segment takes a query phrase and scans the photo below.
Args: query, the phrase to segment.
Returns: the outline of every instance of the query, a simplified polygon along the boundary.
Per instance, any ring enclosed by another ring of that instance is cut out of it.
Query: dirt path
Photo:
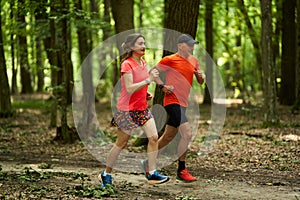
[[[165,184],[157,185],[148,185],[142,174],[130,174],[118,172],[114,172],[114,182],[117,193],[105,199],[150,199],[154,200],[163,199],[201,199],[205,200],[218,199],[243,200],[241,199],[270,200],[283,200],[287,199],[296,200],[300,199],[300,190],[299,183],[294,186],[287,182],[277,182],[274,178],[271,182],[264,185],[258,184],[244,178],[240,175],[234,178],[234,173],[226,175],[224,173],[221,178],[217,175],[211,178],[199,178],[198,182],[188,183],[183,183],[176,180],[174,175],[171,175],[171,180]],[[2,173],[17,174],[24,174],[24,169],[29,169],[33,172],[52,174],[53,175],[50,179],[42,180],[35,182],[29,182],[29,186],[27,181],[19,182],[19,186],[13,181],[0,182],[0,195],[1,199],[12,199],[20,197],[36,199],[43,197],[42,199],[55,199],[59,198],[66,199],[88,199],[85,197],[79,197],[73,194],[69,194],[66,192],[69,188],[73,189],[81,185],[83,181],[78,179],[71,181],[69,174],[78,175],[86,175],[84,185],[92,187],[100,184],[96,178],[100,167],[90,167],[90,168],[71,166],[58,166],[54,165],[49,169],[40,169],[43,163],[35,164],[24,164],[8,162],[1,162]],[[40,195],[44,191],[38,190],[40,194],[36,193],[32,188],[43,188],[43,190],[48,190],[47,195]],[[23,192],[19,190],[23,188]],[[96,199],[91,197],[89,199]]]
[[[163,168],[163,173],[171,177],[170,181],[161,185],[148,185],[142,173],[138,172],[126,173],[118,171],[113,172],[115,189],[101,189],[96,177],[103,166],[90,154],[80,140],[73,144],[61,144],[53,140],[55,133],[55,129],[48,129],[49,117],[47,112],[35,109],[19,111],[17,118],[5,119],[0,119],[0,199],[114,199],[126,199],[153,200],[164,199],[187,200],[199,199],[206,200],[216,199],[235,200],[300,200],[300,141],[285,141],[282,136],[293,134],[300,137],[300,115],[291,116],[288,108],[280,108],[282,128],[267,129],[261,128],[261,111],[257,108],[242,109],[238,108],[228,109],[225,125],[219,140],[212,152],[205,156],[198,156],[199,148],[202,144],[201,135],[194,140],[188,155],[188,167],[199,180],[193,183],[182,183],[175,180],[176,163]],[[204,107],[199,132],[201,133],[208,128],[209,108]],[[114,136],[114,130],[107,130],[108,135]],[[107,119],[103,117],[98,120],[103,120],[108,124],[110,114]],[[138,150],[129,145],[132,151]]]

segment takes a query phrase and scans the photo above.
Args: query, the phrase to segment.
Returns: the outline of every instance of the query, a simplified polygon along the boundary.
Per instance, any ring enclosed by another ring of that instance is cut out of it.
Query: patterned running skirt
[[[124,111],[118,111],[115,113],[113,118],[111,122],[112,125],[117,127],[124,131],[129,132],[135,129],[144,125],[149,119],[153,118],[152,114],[151,113],[147,108],[146,110]]]

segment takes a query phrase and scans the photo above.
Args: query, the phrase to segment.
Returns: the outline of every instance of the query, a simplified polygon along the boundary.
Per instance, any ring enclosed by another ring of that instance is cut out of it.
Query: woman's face
[[[134,52],[135,53],[141,56],[143,56],[145,53],[146,46],[145,45],[145,41],[143,37],[139,37],[136,41],[133,47],[132,48]]]

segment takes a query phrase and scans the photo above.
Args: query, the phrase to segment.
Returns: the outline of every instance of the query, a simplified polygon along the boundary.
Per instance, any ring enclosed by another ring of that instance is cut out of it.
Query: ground
[[[104,189],[100,188],[97,178],[98,173],[105,167],[98,160],[94,158],[80,141],[70,144],[64,144],[54,140],[56,133],[56,129],[49,129],[49,110],[36,108],[22,108],[17,109],[16,117],[7,119],[0,119],[0,199],[135,199],[231,199],[266,199],[279,200],[283,199],[300,200],[300,151],[299,147],[300,125],[300,116],[291,114],[290,107],[279,107],[278,112],[281,122],[281,128],[262,128],[262,107],[250,105],[235,105],[227,108],[226,120],[219,139],[212,151],[204,155],[199,155],[199,150],[203,137],[196,137],[190,149],[187,162],[189,169],[199,180],[192,183],[184,183],[176,181],[176,162],[161,169],[162,173],[167,174],[172,178],[169,182],[159,185],[148,185],[142,173],[137,171],[128,173],[120,171],[114,171],[114,188],[109,187]],[[200,105],[201,115],[200,131],[208,128],[210,117],[209,106]],[[109,121],[111,112],[102,105],[98,105],[105,114],[99,120]],[[109,129],[107,133],[114,135],[114,129]],[[129,148],[135,149],[130,143]]]

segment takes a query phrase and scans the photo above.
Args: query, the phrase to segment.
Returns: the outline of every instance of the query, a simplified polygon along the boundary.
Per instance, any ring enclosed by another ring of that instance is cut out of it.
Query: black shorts
[[[168,118],[167,125],[169,125],[177,128],[178,127],[182,124],[186,122],[188,122],[188,120],[185,113],[186,113],[186,108],[181,106],[177,104],[172,104],[165,106],[166,111],[168,114]]]

